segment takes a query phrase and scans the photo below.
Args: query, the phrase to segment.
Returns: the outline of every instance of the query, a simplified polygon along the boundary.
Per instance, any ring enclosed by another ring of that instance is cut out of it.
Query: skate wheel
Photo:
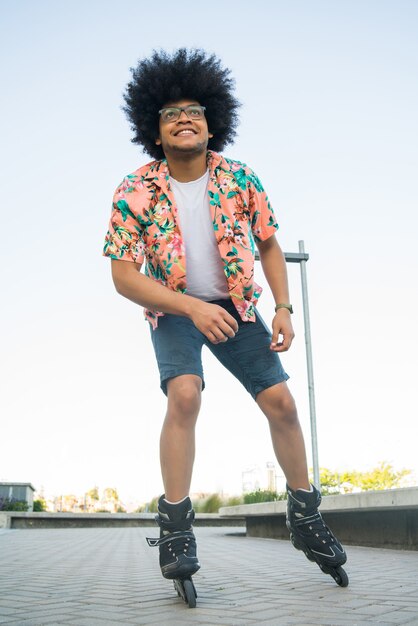
[[[343,568],[342,567],[338,567],[333,571],[332,576],[336,582],[340,587],[347,587],[349,583],[349,579],[347,574]]]
[[[183,582],[184,591],[185,591],[186,601],[188,604],[190,609],[191,608],[195,608],[196,606],[196,599],[197,595],[196,590],[193,583],[191,579],[184,579]]]

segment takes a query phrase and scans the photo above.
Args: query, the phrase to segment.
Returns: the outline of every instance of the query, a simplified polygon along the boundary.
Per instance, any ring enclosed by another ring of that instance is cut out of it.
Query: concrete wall
[[[346,545],[352,545],[400,549],[418,550],[418,511],[404,511],[388,511],[382,512],[376,511],[337,513],[327,513],[323,516],[325,521],[339,539]],[[247,536],[283,539],[289,539],[289,534],[285,521],[285,514],[273,516],[252,516],[246,518]]]
[[[336,535],[344,544],[388,548],[418,550],[418,487],[401,489],[358,493],[324,497],[321,510],[325,521]],[[226,517],[237,515],[245,515],[247,534],[251,536],[289,539],[289,534],[285,522],[286,501],[271,502],[220,508],[220,514]]]
[[[35,513],[6,511],[0,513],[0,528],[24,529],[35,528],[61,528],[100,527],[134,527],[141,526],[157,528],[155,520],[155,514],[148,513],[138,514],[120,514],[56,513]],[[243,517],[222,518],[217,514],[197,514],[195,519],[194,526],[240,526],[244,528],[245,522]]]

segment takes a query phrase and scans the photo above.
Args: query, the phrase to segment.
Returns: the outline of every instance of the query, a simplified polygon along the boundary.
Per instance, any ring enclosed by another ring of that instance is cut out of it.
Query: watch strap
[[[275,312],[282,308],[286,308],[292,315],[293,313],[293,306],[290,304],[289,304],[280,303],[275,305]]]

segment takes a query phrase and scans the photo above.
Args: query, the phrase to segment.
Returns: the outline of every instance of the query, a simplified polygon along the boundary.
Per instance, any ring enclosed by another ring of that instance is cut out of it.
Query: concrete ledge
[[[7,511],[0,513],[0,528],[18,529],[39,528],[75,528],[98,527],[155,527],[154,513],[131,514],[119,513],[112,514],[100,513],[95,514],[81,513],[40,513]],[[245,526],[244,516],[233,516],[226,518],[216,514],[196,514],[194,526]]]
[[[363,546],[418,550],[418,487],[358,493],[323,497],[321,508],[325,521],[344,544]],[[220,508],[220,515],[225,517],[243,515],[246,521],[247,535],[252,536],[287,539],[289,535],[285,522],[286,501],[271,502]]]

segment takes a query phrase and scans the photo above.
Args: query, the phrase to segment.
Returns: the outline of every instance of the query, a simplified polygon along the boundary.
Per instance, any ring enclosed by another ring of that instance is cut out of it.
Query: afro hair
[[[171,55],[164,50],[154,51],[150,58],[139,61],[137,68],[131,68],[132,80],[128,83],[124,96],[125,104],[123,108],[134,132],[132,142],[138,144],[153,158],[159,160],[165,157],[162,148],[154,143],[159,134],[159,117],[158,112],[165,104],[187,99],[194,100],[206,108],[205,114],[209,130],[215,136],[209,140],[208,148],[215,151],[222,151],[225,145],[233,143],[236,133],[240,103],[232,94],[235,84],[229,69],[223,68],[220,61],[214,54],[208,55],[204,50],[180,48]]]

